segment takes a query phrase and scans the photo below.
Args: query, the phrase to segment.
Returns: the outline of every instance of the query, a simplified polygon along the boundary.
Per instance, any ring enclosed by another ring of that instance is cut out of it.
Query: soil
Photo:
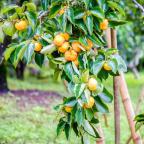
[[[48,107],[53,103],[57,101],[61,101],[62,97],[61,95],[55,92],[51,91],[47,91],[33,90],[11,90],[13,91],[9,91],[6,95],[6,93],[0,93],[1,98],[2,97],[6,97],[5,96],[10,99],[15,99],[18,106],[22,107],[21,108],[32,106],[44,106]]]

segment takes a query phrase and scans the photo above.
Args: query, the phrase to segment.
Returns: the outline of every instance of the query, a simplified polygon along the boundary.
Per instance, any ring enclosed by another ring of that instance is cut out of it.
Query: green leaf
[[[75,11],[74,15],[76,16],[73,18],[78,19],[82,19],[84,17],[85,13],[82,11]]]
[[[84,91],[84,90],[86,86],[86,84],[75,84],[74,91],[74,93],[77,98],[81,96]]]
[[[85,25],[82,21],[77,21],[76,24],[87,36],[87,29]]]
[[[67,24],[67,13],[64,13],[61,17],[60,22],[61,27],[62,25],[62,31],[65,32],[66,32]]]
[[[41,3],[43,10],[46,10],[44,11],[48,10],[49,2],[49,0],[41,0]]]
[[[85,36],[81,36],[80,38],[79,36],[79,41],[82,45],[87,46],[88,46],[87,40]]]
[[[24,57],[28,65],[30,62],[31,62],[33,54],[34,54],[34,44],[30,43],[27,48],[25,52]]]
[[[70,127],[69,123],[68,125],[67,123],[65,126],[65,133],[67,140],[69,139]]]
[[[82,109],[80,107],[76,112],[75,116],[76,122],[77,122],[79,127],[83,124],[84,120],[84,113]]]
[[[87,9],[88,9],[90,1],[91,0],[83,0],[85,4],[86,8]]]
[[[69,62],[70,63],[66,63],[64,67],[64,70],[66,74],[71,81],[73,81],[73,77],[74,73],[72,66],[73,65]]]
[[[3,30],[6,35],[12,36],[13,35],[15,31],[15,27],[14,26],[11,22],[7,21],[5,21],[2,27],[3,27]]]
[[[18,7],[17,5],[9,5],[7,6],[1,10],[2,15],[3,14],[8,12],[9,11]]]
[[[114,57],[116,60],[118,64],[118,69],[119,73],[122,72],[127,72],[127,67],[125,62],[122,58],[122,57],[117,54],[115,55],[114,56]]]
[[[114,59],[112,59],[108,61],[108,65],[112,68],[112,71],[115,75],[118,69],[117,65],[118,67],[118,65],[117,61]]]
[[[28,3],[26,3],[27,9],[29,11],[36,11],[36,5],[34,3],[30,2]]]
[[[128,24],[128,21],[116,20],[109,20],[109,26],[112,27],[113,27],[126,24],[127,22]]]
[[[5,35],[4,34],[4,33],[1,26],[0,28],[0,43],[3,43]]]
[[[85,83],[88,82],[89,76],[89,69],[87,69],[83,71],[81,77],[81,81]]]
[[[89,34],[92,35],[93,33],[93,17],[91,16],[87,16],[86,19],[86,23],[85,21]]]
[[[95,101],[96,107],[98,111],[99,112],[104,113],[108,113],[109,111],[107,105],[103,103],[101,99],[99,97],[95,97]]]
[[[83,140],[82,144],[90,144],[90,141],[88,136],[85,132],[82,136],[82,140]]]
[[[98,46],[104,46],[103,40],[102,42],[94,33],[93,35],[89,36],[89,38],[92,42]]]
[[[33,30],[33,32],[37,24],[37,14],[31,11],[26,11],[25,13],[27,17],[29,23]]]
[[[94,116],[94,114],[92,110],[91,109],[87,109],[85,110],[86,114],[86,118],[89,120],[87,121],[91,121]]]
[[[120,12],[120,14],[124,15],[125,17],[125,13],[122,7],[115,2],[111,1],[108,1],[109,8],[110,7],[113,9],[115,9]]]
[[[4,57],[6,61],[9,59],[12,53],[16,48],[15,46],[12,46],[8,48],[7,47],[4,53]]]
[[[15,56],[14,61],[13,63],[15,67],[17,66],[20,60],[22,60],[23,57],[25,52],[26,48],[27,45],[23,44],[21,45],[20,45],[16,48],[15,52]]]
[[[103,101],[107,103],[111,103],[113,99],[113,96],[108,92],[106,88],[104,88],[102,93],[98,94],[98,95]]]
[[[36,64],[40,66],[41,68],[44,62],[44,55],[37,53],[35,55],[35,60]]]
[[[99,7],[95,7],[91,10],[90,11],[92,14],[93,15],[98,18],[103,19],[104,19],[105,16],[103,10]]]
[[[95,75],[97,75],[101,70],[103,68],[104,60],[100,59],[96,59],[92,64],[91,68],[91,72]]]
[[[61,135],[60,134],[64,129],[66,124],[65,121],[64,121],[61,119],[60,118],[59,124],[57,126],[57,136]]]
[[[49,18],[53,18],[57,15],[61,8],[61,5],[56,5],[54,6],[50,9]]]
[[[74,12],[73,8],[70,7],[67,11],[68,19],[73,25],[75,23],[74,16]]]
[[[95,132],[93,128],[87,120],[84,120],[84,125],[83,126],[85,131],[89,134],[94,137],[96,137]]]

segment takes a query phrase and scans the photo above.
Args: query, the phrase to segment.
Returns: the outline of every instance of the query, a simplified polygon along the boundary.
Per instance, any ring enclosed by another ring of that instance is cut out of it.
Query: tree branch
[[[144,7],[137,2],[136,0],[132,0],[138,7],[138,8],[142,10],[144,14]]]

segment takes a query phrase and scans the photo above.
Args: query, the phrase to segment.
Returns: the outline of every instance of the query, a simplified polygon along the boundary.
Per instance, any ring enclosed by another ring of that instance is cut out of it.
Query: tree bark
[[[7,77],[7,73],[6,66],[4,61],[3,54],[5,50],[6,47],[10,44],[11,38],[8,36],[6,36],[3,43],[0,43],[0,92],[8,92]]]
[[[17,67],[16,69],[16,73],[17,79],[23,80],[24,78],[24,73],[26,65],[23,61],[20,61],[20,62]]]
[[[115,144],[120,144],[120,109],[119,94],[119,76],[115,76],[114,78],[113,76],[113,82],[114,98],[114,111],[115,127]],[[116,30],[112,29],[111,30],[111,47],[113,48],[117,48],[117,37]]]

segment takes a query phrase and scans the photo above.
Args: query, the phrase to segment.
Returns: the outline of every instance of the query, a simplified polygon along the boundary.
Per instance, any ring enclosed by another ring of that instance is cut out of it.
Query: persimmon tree
[[[47,57],[50,63],[55,69],[54,77],[56,78],[60,76],[65,83],[69,92],[69,96],[64,96],[62,103],[54,108],[59,111],[60,120],[58,124],[57,131],[58,136],[64,130],[67,139],[69,138],[69,134],[72,128],[77,136],[81,137],[82,143],[85,143],[88,137],[91,136],[95,138],[99,138],[99,134],[94,125],[99,124],[98,113],[107,113],[109,112],[107,104],[112,103],[113,97],[102,83],[110,76],[114,76],[119,75],[120,72],[125,72],[127,69],[125,63],[119,54],[117,48],[111,48],[107,49],[107,45],[104,36],[104,31],[109,27],[113,28],[126,22],[123,19],[125,14],[119,1],[91,0],[41,0],[41,7],[37,8],[35,4],[31,2],[24,2],[22,6],[12,5],[6,7],[1,10],[0,37],[0,42],[3,42],[5,34],[12,37],[12,43],[9,45],[4,54],[5,60],[9,61],[16,67],[20,60],[24,60],[28,64],[34,59],[39,66],[42,66],[45,57]]]

